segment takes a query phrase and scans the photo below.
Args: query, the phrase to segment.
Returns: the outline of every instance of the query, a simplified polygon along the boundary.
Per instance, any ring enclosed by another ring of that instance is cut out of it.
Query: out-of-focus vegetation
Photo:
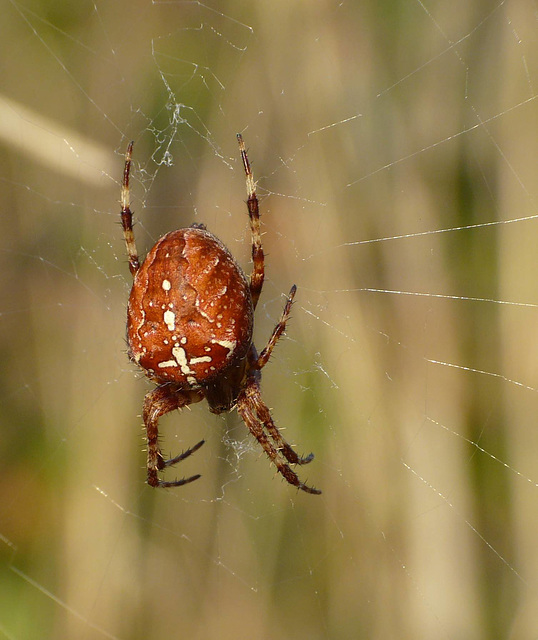
[[[537,461],[536,215],[537,28],[534,4],[530,1],[424,3],[412,2],[137,2],[4,4],[0,29],[0,220],[1,434],[0,443],[0,636],[8,638],[141,638],[448,639],[531,638],[538,628]],[[263,346],[279,316],[289,285],[299,285],[291,323],[264,374],[263,394],[286,438],[317,457],[300,475],[324,491],[322,497],[299,495],[276,475],[235,414],[225,419],[210,415],[204,403],[162,420],[163,450],[175,454],[205,437],[207,443],[177,474],[203,473],[202,480],[177,490],[155,491],[146,486],[140,411],[148,384],[126,360],[123,321],[130,281],[118,214],[122,155],[129,140],[135,141],[132,189],[140,254],[167,230],[201,221],[224,240],[248,271],[250,253],[243,176],[234,136],[243,131],[261,197],[268,276],[256,320],[256,344]]]

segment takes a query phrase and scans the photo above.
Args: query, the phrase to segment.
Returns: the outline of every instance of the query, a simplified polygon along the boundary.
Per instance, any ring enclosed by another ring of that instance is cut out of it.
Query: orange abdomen
[[[198,388],[210,381],[228,367],[245,357],[252,340],[253,307],[247,278],[231,254],[221,241],[203,228],[190,227],[170,232],[161,238],[151,250],[135,276],[128,304],[127,336],[130,356],[157,383],[171,382],[188,388]]]

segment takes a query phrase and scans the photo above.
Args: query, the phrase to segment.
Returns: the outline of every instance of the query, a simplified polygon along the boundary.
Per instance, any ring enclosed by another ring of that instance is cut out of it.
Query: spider
[[[204,439],[172,459],[165,459],[159,446],[158,422],[161,416],[206,398],[211,412],[218,414],[236,409],[250,431],[287,482],[310,494],[321,494],[319,490],[304,484],[290,466],[310,463],[315,455],[299,456],[283,438],[260,394],[261,371],[267,363],[278,340],[284,332],[297,287],[292,285],[281,317],[264,349],[259,354],[252,341],[254,313],[264,282],[264,254],[261,242],[259,209],[254,180],[242,136],[236,134],[246,178],[247,202],[251,230],[253,267],[249,280],[224,244],[201,223],[170,232],[160,238],[141,264],[136,248],[130,204],[129,182],[133,143],[127,147],[121,193],[121,218],[133,283],[128,303],[127,322],[128,355],[157,386],[144,397],[143,419],[147,435],[147,483],[153,487],[174,487],[184,485],[200,478],[199,474],[173,481],[162,480],[157,473],[186,459],[204,444]]]

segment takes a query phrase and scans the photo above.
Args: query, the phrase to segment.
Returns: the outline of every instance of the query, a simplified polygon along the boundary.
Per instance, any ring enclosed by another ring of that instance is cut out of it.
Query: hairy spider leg
[[[158,442],[159,437],[158,424],[160,417],[176,409],[180,409],[190,404],[201,401],[204,397],[202,391],[184,390],[179,390],[168,384],[163,384],[151,391],[145,396],[143,408],[143,418],[147,434],[147,483],[153,487],[165,487],[180,486],[191,482],[199,478],[199,474],[179,480],[171,481],[163,481],[158,476],[158,471],[182,461],[196,451],[204,444],[204,439],[181,454],[169,460],[165,460],[160,450]]]
[[[269,458],[275,465],[280,474],[284,477],[286,481],[299,489],[311,494],[321,494],[321,491],[307,485],[301,481],[297,475],[281,457],[278,450],[273,444],[263,429],[262,423],[252,410],[255,405],[252,395],[259,391],[258,384],[252,376],[247,382],[246,388],[242,390],[237,403],[237,409],[243,420],[252,434],[257,440],[264,450]]]
[[[293,285],[290,291],[280,319],[275,327],[271,336],[265,348],[261,352],[252,367],[261,370],[266,365],[277,342],[285,330],[287,322],[289,318],[294,297],[297,289],[295,285]]]
[[[130,200],[129,181],[133,142],[129,143],[126,154],[121,193],[121,219],[126,246],[129,258],[129,268],[133,277],[136,274],[140,266],[136,245],[133,229],[132,217],[132,213],[130,209]]]
[[[296,290],[293,284],[280,319],[266,346],[259,355],[253,343],[248,350],[245,376],[238,383],[236,408],[249,430],[255,437],[277,469],[287,482],[310,494],[320,494],[320,491],[303,483],[289,465],[309,463],[313,458],[313,454],[303,457],[298,456],[282,436],[272,419],[269,409],[262,400],[260,390],[261,370],[267,363],[276,344],[286,328]],[[143,410],[143,417],[147,435],[147,483],[154,487],[172,487],[184,485],[199,478],[200,474],[174,481],[163,481],[158,476],[158,472],[189,457],[204,444],[203,440],[175,457],[165,460],[160,450],[158,424],[160,417],[172,411],[202,400],[208,391],[201,388],[182,388],[179,384],[163,383],[145,396]],[[259,209],[255,183],[242,137],[238,134],[238,141],[246,177],[247,199],[252,240],[252,252],[253,266],[250,278],[249,289],[254,308],[258,302],[264,279],[264,255],[261,241]],[[130,142],[126,154],[121,193],[121,218],[131,274],[135,276],[141,267],[136,247],[130,203],[129,181],[133,143]],[[202,224],[194,227],[205,228]]]
[[[263,425],[275,443],[278,449],[290,464],[304,465],[310,462],[314,459],[314,454],[312,453],[305,457],[299,456],[287,441],[283,437],[280,431],[276,426],[273,420],[269,409],[262,399],[259,384],[256,380],[256,383],[250,385],[249,392],[249,400],[251,401],[259,420]]]
[[[296,291],[296,286],[293,285],[289,294],[279,322],[275,327],[267,344],[258,357],[254,345],[251,346],[251,351],[249,354],[249,373],[254,379],[257,384],[252,387],[251,396],[256,413],[258,417],[269,433],[288,462],[301,465],[309,463],[315,456],[311,453],[305,457],[299,456],[285,440],[274,423],[268,407],[262,400],[259,386],[260,380],[260,370],[266,365],[277,342],[284,332],[289,318],[293,301]]]
[[[246,177],[247,199],[252,241],[252,255],[253,265],[250,277],[250,290],[254,309],[256,308],[263,285],[264,279],[264,254],[261,241],[259,206],[256,191],[256,184],[254,180],[243,139],[241,134],[237,134],[237,138]]]

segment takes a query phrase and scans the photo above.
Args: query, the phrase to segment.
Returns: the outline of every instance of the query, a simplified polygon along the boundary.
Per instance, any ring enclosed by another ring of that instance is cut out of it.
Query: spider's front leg
[[[129,182],[133,143],[132,141],[128,146],[126,154],[121,193],[121,219],[126,246],[129,257],[129,267],[133,278],[141,266],[138,256],[133,230],[132,215],[130,208],[130,193]]]
[[[262,369],[267,363],[275,346],[279,339],[285,331],[287,322],[289,318],[293,302],[297,289],[296,285],[292,285],[283,311],[281,317],[272,334],[267,344],[258,357],[256,362],[251,364],[251,368],[258,369]]]
[[[153,487],[167,487],[184,485],[199,478],[199,474],[179,480],[171,481],[163,481],[158,476],[158,472],[187,458],[204,444],[204,439],[181,454],[169,460],[165,460],[160,450],[158,442],[159,437],[158,424],[160,417],[176,409],[180,409],[190,404],[201,401],[204,397],[202,391],[180,390],[169,384],[163,384],[156,388],[145,396],[143,411],[143,418],[147,434],[147,483]]]
[[[262,290],[264,279],[264,253],[261,240],[260,223],[259,205],[256,193],[256,184],[254,180],[250,164],[242,136],[237,133],[237,138],[246,178],[247,202],[251,230],[252,246],[252,256],[253,266],[250,278],[250,289],[253,305],[255,309]]]

